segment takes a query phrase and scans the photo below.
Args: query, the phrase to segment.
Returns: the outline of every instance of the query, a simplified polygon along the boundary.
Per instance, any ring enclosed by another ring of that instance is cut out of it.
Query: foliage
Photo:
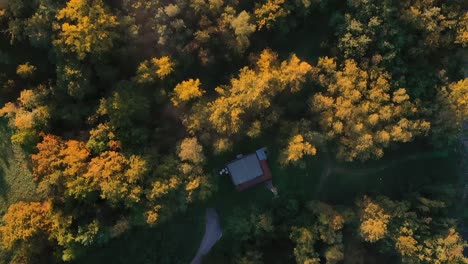
[[[314,95],[312,102],[312,109],[321,115],[320,125],[329,139],[337,139],[340,143],[337,156],[347,161],[352,161],[356,159],[365,160],[372,158],[379,158],[383,156],[385,148],[393,142],[408,142],[418,135],[426,133],[430,127],[430,122],[417,118],[418,110],[417,105],[411,101],[404,88],[398,88],[391,93],[390,76],[376,66],[365,69],[361,69],[354,60],[345,60],[342,70],[338,70],[334,59],[326,57],[319,59],[317,72],[315,78],[319,85],[326,88],[326,93],[320,92]]]
[[[199,79],[193,80],[195,79],[189,79],[189,80],[178,83],[174,89],[175,94],[172,99],[173,104],[177,107],[180,103],[188,101],[192,99],[197,98],[203,95],[204,91],[199,88],[201,84]]]
[[[276,96],[286,91],[296,92],[301,88],[301,84],[305,82],[308,74],[311,70],[311,66],[305,62],[301,61],[294,55],[288,61],[278,62],[276,54],[268,50],[264,50],[260,55],[253,70],[247,67],[241,69],[238,77],[231,79],[230,85],[223,87],[218,87],[215,89],[218,94],[217,98],[208,104],[206,109],[193,108],[197,110],[184,121],[187,127],[192,133],[196,133],[207,126],[211,126],[215,132],[226,138],[246,130],[253,125],[258,132],[249,134],[254,135],[258,134],[262,127],[267,127],[278,121],[277,110],[272,102]],[[207,120],[205,113],[209,115]]]
[[[309,142],[305,142],[303,136],[301,135],[296,135],[291,139],[287,148],[286,153],[285,163],[298,161],[301,158],[305,155],[315,155],[316,153],[316,148],[312,146]]]
[[[21,91],[20,96],[14,104],[10,102],[0,109],[0,115],[4,116],[8,118],[10,127],[14,128],[15,132],[11,137],[11,141],[26,148],[29,148],[37,142],[39,131],[46,129],[50,118],[50,112],[49,107],[45,104],[45,100],[47,97],[49,92],[45,86],[40,85],[35,90],[26,90]]]
[[[362,211],[360,214],[360,222],[361,220],[360,229],[360,233],[364,240],[370,242],[375,242],[383,238],[387,233],[387,226],[391,217],[388,213],[387,215],[384,210],[379,205],[375,203],[367,197],[364,197],[360,205]]]
[[[17,241],[22,240],[28,241],[40,233],[44,234],[52,228],[52,224],[49,219],[51,210],[51,202],[45,202],[41,203],[37,202],[29,203],[19,202],[9,207],[8,211],[3,217],[4,225],[0,227],[0,232],[3,246],[10,249]]]
[[[152,58],[151,60],[147,60],[141,63],[140,64],[137,69],[137,73],[136,80],[140,83],[144,83],[153,82],[158,79],[163,79],[167,76],[173,72],[174,64],[168,56],[164,56],[160,58]]]
[[[58,11],[56,18],[59,22],[55,26],[59,33],[59,37],[53,41],[62,51],[75,53],[79,59],[83,59],[89,56],[99,56],[112,48],[113,43],[117,36],[115,30],[119,25],[117,17],[113,15],[101,0],[71,0],[67,2],[66,7]]]
[[[32,77],[36,69],[36,67],[32,65],[31,65],[27,62],[28,63],[18,65],[16,72],[19,76],[23,78],[27,78]]]
[[[459,146],[468,114],[468,81],[464,77],[468,22],[464,1],[420,0],[399,1],[237,0],[130,0],[114,1],[92,0],[10,0],[0,9],[0,25],[3,39],[0,43],[0,115],[5,122],[0,124],[0,230],[0,263],[42,263],[83,262],[187,263],[202,236],[204,208],[217,208],[224,236],[205,260],[214,263],[260,263],[264,262],[335,263],[358,261],[402,263],[466,263],[463,253],[466,243],[457,227],[463,220],[455,208],[461,208],[463,194],[443,186],[455,183]],[[261,187],[236,193],[228,177],[218,176],[221,167],[240,153],[249,153],[267,145],[275,195]],[[105,250],[109,240],[121,241]],[[132,256],[123,248],[138,252]],[[186,248],[178,250],[181,240]]]
[[[264,27],[270,28],[274,23],[278,19],[287,15],[288,13],[282,6],[286,2],[283,0],[268,0],[263,4],[258,6],[254,11],[256,16],[259,29],[261,29]]]

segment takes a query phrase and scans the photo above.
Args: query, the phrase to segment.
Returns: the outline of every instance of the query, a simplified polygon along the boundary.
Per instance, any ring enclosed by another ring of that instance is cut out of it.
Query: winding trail
[[[195,256],[191,262],[191,264],[198,264],[202,263],[202,259],[211,249],[222,236],[222,230],[219,221],[219,216],[214,208],[208,208],[205,215],[206,217],[205,233],[202,240],[199,248]]]

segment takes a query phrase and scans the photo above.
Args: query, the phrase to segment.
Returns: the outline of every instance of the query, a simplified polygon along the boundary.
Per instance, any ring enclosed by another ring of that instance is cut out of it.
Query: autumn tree
[[[81,178],[69,183],[70,192],[74,195],[78,197],[85,195],[91,190],[98,190],[101,198],[109,201],[110,204],[116,206],[122,203],[129,206],[140,201],[143,191],[141,183],[147,172],[147,166],[145,160],[138,156],[131,156],[127,158],[121,153],[113,151],[107,151],[90,160],[86,173]]]
[[[262,4],[258,3],[254,11],[257,22],[259,29],[265,28],[271,28],[279,19],[283,18],[288,15],[288,11],[284,9],[285,0],[267,0]]]
[[[468,45],[468,14],[466,11],[462,18],[460,18],[458,22],[457,33],[456,42],[461,44],[464,48],[465,47]]]
[[[423,36],[426,48],[432,49],[450,45],[450,44],[454,43],[457,36],[456,26],[458,23],[458,19],[462,20],[463,16],[460,14],[456,3],[449,5],[442,5],[439,1],[431,0],[427,1],[423,0],[418,0],[409,2],[403,4],[403,19],[408,22]]]
[[[371,242],[375,242],[383,238],[387,235],[388,230],[387,226],[392,216],[385,212],[383,208],[378,204],[373,201],[368,197],[364,197],[359,203],[360,211],[359,215],[360,219],[360,226],[359,228],[361,237],[366,241]]]
[[[298,228],[293,228],[290,237],[294,244],[295,242],[294,255],[297,263],[302,263],[319,264],[320,262],[319,254],[314,251],[314,244],[316,239],[311,231],[303,227]]]
[[[328,263],[338,263],[344,259],[344,252],[343,235],[342,231],[346,222],[350,222],[353,214],[348,214],[346,220],[344,213],[329,205],[318,201],[311,201],[306,206],[307,212],[305,217],[301,226],[295,226],[291,228],[290,239],[295,244],[294,255],[297,263],[320,263],[321,256],[326,259]],[[318,247],[318,244],[323,245]]]
[[[326,136],[339,142],[337,157],[351,162],[356,159],[363,160],[383,157],[384,149],[394,142],[409,142],[419,135],[425,134],[430,129],[430,123],[418,118],[418,109],[417,104],[411,102],[405,88],[391,89],[391,76],[377,66],[361,69],[354,60],[346,60],[341,68],[337,66],[335,59],[325,57],[319,59],[315,79],[319,85],[325,88],[327,92],[320,92],[314,95],[311,102],[312,110],[320,114],[320,124]]]
[[[28,78],[32,77],[37,68],[29,63],[28,61],[27,63],[18,65],[16,72],[20,77],[25,79]]]
[[[431,109],[434,113],[433,139],[436,144],[443,147],[451,145],[457,141],[462,131],[463,125],[468,119],[468,80],[466,77],[465,79],[451,83],[441,88],[438,92],[436,103],[432,105]]]
[[[63,201],[73,193],[72,188],[72,183],[82,178],[87,169],[90,154],[84,143],[75,140],[65,141],[56,136],[50,135],[44,135],[42,141],[37,146],[38,152],[32,155],[33,169],[33,176],[38,183],[38,191],[54,199],[62,200]],[[79,187],[86,188],[86,185]]]
[[[29,203],[23,202],[18,202],[18,203],[11,205],[6,213],[3,217],[3,223],[0,227],[1,241],[3,246],[8,249],[12,248],[18,241],[31,241],[34,237],[41,236],[45,239],[52,228],[52,223],[50,219],[51,215],[52,206],[50,202],[33,202]]]
[[[276,54],[268,50],[264,50],[260,55],[254,68],[245,67],[240,70],[238,78],[232,78],[229,85],[215,88],[218,94],[216,99],[208,104],[206,108],[194,106],[197,112],[185,119],[184,122],[189,130],[194,133],[208,126],[212,127],[221,137],[220,141],[240,133],[247,133],[253,137],[258,136],[263,126],[267,127],[278,121],[279,115],[278,110],[272,103],[273,99],[281,93],[286,91],[295,92],[299,90],[306,79],[311,69],[310,65],[300,60],[294,55],[288,60],[282,62],[278,62]],[[204,115],[208,113],[208,118]]]
[[[54,39],[54,44],[59,47],[62,51],[74,53],[79,59],[83,59],[89,56],[98,56],[110,50],[113,46],[117,35],[115,31],[119,24],[117,17],[111,13],[108,7],[100,0],[71,0],[67,2],[66,7],[58,11],[56,18],[58,22],[55,26],[58,32],[58,38]]]
[[[110,124],[106,123],[98,124],[97,127],[90,130],[90,136],[86,145],[88,149],[95,154],[98,154],[107,150],[116,150],[120,148],[120,142],[117,138],[113,129]]]
[[[73,198],[79,200],[86,200],[93,193],[98,193],[101,198],[106,200],[112,205],[117,205],[121,203],[129,206],[140,201],[143,192],[141,184],[147,172],[147,168],[146,161],[140,157],[135,155],[127,157],[120,153],[112,150],[106,151],[93,158],[91,157],[91,153],[84,142],[73,140],[64,141],[58,137],[50,135],[45,135],[43,141],[37,145],[38,153],[32,156],[34,177],[39,181],[39,190],[56,199],[63,200]]]
[[[145,1],[141,0],[133,1],[126,0],[122,2],[124,8],[135,20],[139,30],[140,39],[141,43],[152,43],[155,52],[166,54],[175,54],[170,57],[186,59],[187,55],[194,55],[204,66],[222,60],[228,60],[243,55],[250,42],[250,36],[255,30],[255,25],[250,11],[240,9],[238,0],[210,1],[185,1],[170,3],[158,1]],[[220,54],[219,50],[225,51]]]
[[[228,219],[228,221],[226,229],[241,241],[245,241],[254,240],[260,242],[267,237],[272,235],[274,228],[272,216],[270,212],[262,212],[259,208],[251,207],[243,212],[240,210],[234,211],[232,215]]]
[[[296,135],[290,139],[289,143],[286,150],[285,149],[284,157],[282,160],[285,164],[293,162],[297,162],[300,159],[305,155],[315,155],[317,150],[316,149],[313,145],[306,141],[304,141],[304,139],[302,135]]]
[[[152,182],[151,188],[147,191],[146,196],[149,201],[146,213],[146,221],[150,224],[156,224],[176,212],[186,209],[187,205],[193,202],[207,199],[215,189],[212,180],[205,173],[203,167],[206,159],[203,152],[203,148],[196,138],[185,138],[178,144],[177,153],[178,158],[169,156],[160,161],[161,165],[155,170],[156,179]]]
[[[186,102],[192,99],[197,98],[203,95],[204,94],[204,90],[200,89],[200,87],[201,83],[199,79],[190,79],[177,84],[174,90],[174,94],[171,100],[175,106],[177,106],[183,102]]]
[[[418,195],[414,198],[406,201],[393,201],[386,197],[377,197],[375,198],[365,197],[358,203],[358,207],[360,218],[360,233],[364,240],[373,243],[380,240],[384,241],[381,245],[390,244],[398,255],[400,256],[403,263],[465,263],[467,260],[462,253],[466,245],[458,232],[454,229],[455,222],[444,215],[441,210],[447,207],[447,203],[439,200],[433,200]]]
[[[15,133],[11,137],[12,142],[20,145],[24,147],[29,148],[37,142],[40,131],[46,128],[50,119],[50,108],[44,103],[49,94],[48,88],[40,84],[37,88],[24,90],[20,94],[20,96],[15,103],[10,102],[0,109],[0,115],[8,118],[10,126],[15,129]]]
[[[455,50],[460,47],[466,22],[463,22],[464,10],[460,1],[447,2],[418,0],[401,2],[390,1],[358,0],[348,2],[343,14],[338,13],[329,21],[334,25],[337,32],[337,46],[346,59],[351,58],[359,62],[368,62],[378,58],[385,69],[392,74],[393,80],[398,86],[407,88],[409,94],[417,96],[433,96],[434,86],[440,85],[438,75],[441,69],[432,65],[443,65],[444,69],[456,69],[458,63],[456,58],[452,56]]]
[[[160,58],[153,58],[150,60],[146,60],[141,63],[140,64],[137,69],[136,76],[136,81],[139,83],[149,83],[153,82],[158,79],[163,79],[173,72],[174,68],[174,63],[168,56],[164,56]]]

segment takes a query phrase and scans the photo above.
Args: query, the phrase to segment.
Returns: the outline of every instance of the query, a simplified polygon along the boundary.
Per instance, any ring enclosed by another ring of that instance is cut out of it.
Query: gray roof
[[[231,175],[231,177],[235,185],[238,185],[249,181],[263,175],[263,172],[256,154],[254,153],[242,157],[228,164],[227,167]]]

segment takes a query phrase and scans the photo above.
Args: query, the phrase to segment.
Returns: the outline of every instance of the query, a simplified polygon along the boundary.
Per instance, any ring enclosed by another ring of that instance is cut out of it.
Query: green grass
[[[401,149],[391,151],[385,156],[381,160],[362,163],[358,162],[335,165],[341,168],[349,168],[349,172],[344,171],[333,173],[329,176],[320,190],[319,199],[333,203],[350,204],[354,202],[356,198],[363,194],[374,195],[386,195],[394,199],[404,199],[406,195],[416,192],[421,192],[427,187],[432,185],[457,184],[457,156],[453,153],[420,150],[418,144],[412,143]]]
[[[161,224],[154,228],[144,227],[138,227],[102,246],[94,247],[90,248],[86,255],[78,259],[73,263],[80,264],[99,264],[103,263],[122,264],[126,264],[130,263],[134,264],[175,263],[190,263],[191,258],[195,255],[204,232],[204,209],[196,207],[191,209],[184,213],[177,215],[167,222]]]
[[[4,214],[10,204],[20,201],[35,201],[41,198],[35,193],[36,185],[32,177],[31,171],[30,171],[27,160],[20,147],[12,145],[10,141],[10,132],[4,120],[0,120],[0,199],[0,215]]]
[[[36,188],[27,160],[20,147],[12,145],[10,141],[10,132],[5,121],[0,119],[0,216],[4,214],[10,205],[19,201],[36,201],[41,198],[35,192]],[[4,261],[6,258],[3,251],[0,250],[0,262]]]

